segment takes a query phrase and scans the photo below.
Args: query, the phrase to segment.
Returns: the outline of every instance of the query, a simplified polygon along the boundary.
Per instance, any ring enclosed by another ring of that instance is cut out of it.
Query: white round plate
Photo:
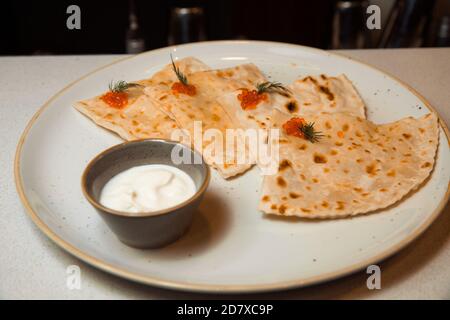
[[[147,284],[176,289],[210,292],[258,292],[303,286],[339,277],[358,270],[387,257],[407,245],[429,226],[444,206],[449,196],[450,159],[448,131],[442,121],[436,166],[429,180],[418,190],[396,205],[377,213],[346,219],[323,221],[310,221],[267,217],[257,210],[261,178],[256,168],[231,181],[224,181],[214,171],[211,184],[190,231],[182,239],[162,249],[152,250],[138,250],[122,245],[84,198],[80,186],[81,174],[88,161],[101,151],[122,141],[117,136],[97,126],[72,107],[73,102],[102,93],[112,79],[135,80],[149,77],[169,61],[170,47],[148,52],[118,61],[89,74],[62,90],[46,103],[34,117],[26,129],[18,145],[15,166],[16,182],[19,194],[30,216],[43,232],[64,249],[88,263],[113,274]],[[353,82],[367,105],[367,117],[376,123],[385,123],[409,116],[418,117],[432,111],[431,106],[412,89],[373,67],[325,51],[293,45],[267,42],[243,42],[221,41],[176,46],[175,57],[195,56],[214,68],[228,67],[247,62],[254,62],[273,80],[288,83],[300,76],[324,73],[329,75],[346,74]]]

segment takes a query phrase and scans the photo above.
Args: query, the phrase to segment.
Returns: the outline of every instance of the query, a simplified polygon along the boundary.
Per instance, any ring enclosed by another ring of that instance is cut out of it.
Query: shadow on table
[[[202,251],[211,250],[224,238],[230,227],[230,215],[229,210],[226,204],[220,196],[211,192],[206,192],[199,209],[194,216],[192,225],[184,236],[175,242],[167,246],[160,250],[153,252],[153,256],[160,258],[178,260],[201,254]]]

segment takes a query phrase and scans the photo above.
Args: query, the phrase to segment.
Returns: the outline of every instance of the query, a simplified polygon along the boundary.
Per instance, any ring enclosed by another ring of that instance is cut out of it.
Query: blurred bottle
[[[206,40],[205,28],[204,9],[201,7],[175,7],[171,9],[170,18],[168,42],[171,45],[185,43],[202,41]]]
[[[332,49],[349,49],[362,48],[370,46],[370,39],[367,33],[366,22],[366,10],[369,2],[362,0],[351,0],[343,1],[341,0],[336,2],[332,28]]]
[[[145,41],[142,34],[141,29],[139,25],[138,19],[136,11],[135,0],[129,0],[129,24],[128,29],[126,33],[126,53],[132,54],[136,54],[145,51]]]
[[[450,45],[450,16],[444,16],[440,18],[438,25],[437,32],[434,43],[433,45],[437,47],[449,47]]]

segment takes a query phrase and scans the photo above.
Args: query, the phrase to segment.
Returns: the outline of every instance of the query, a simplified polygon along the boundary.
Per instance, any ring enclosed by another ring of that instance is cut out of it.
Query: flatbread
[[[325,135],[319,142],[313,143],[301,138],[286,135],[283,129],[280,129],[280,153],[279,172],[275,175],[265,177],[259,207],[264,213],[307,218],[335,218],[365,213],[390,206],[398,201],[411,191],[419,187],[433,169],[438,142],[438,122],[435,114],[431,113],[418,119],[409,117],[389,124],[377,125],[361,118],[342,113],[303,116],[307,122],[314,122],[316,130],[320,131]],[[275,127],[280,128],[291,117],[275,110],[272,118]]]
[[[218,101],[222,104],[231,117],[245,128],[262,129],[266,129],[270,127],[270,118],[274,107],[284,113],[294,116],[300,116],[306,114],[317,114],[323,112],[331,113],[342,112],[365,118],[365,107],[364,103],[348,78],[344,74],[337,77],[329,77],[322,75],[320,76],[309,76],[305,78],[296,80],[295,82],[287,87],[291,93],[281,92],[276,92],[266,93],[268,99],[259,103],[255,109],[243,109],[238,98],[241,90],[225,93],[218,97]],[[260,78],[259,83],[266,81],[265,78]],[[246,89],[254,89],[254,87],[247,87]]]
[[[125,140],[132,140],[148,138],[159,138],[170,139],[173,130],[178,128],[176,122],[163,112],[156,106],[152,102],[144,93],[142,88],[132,88],[127,91],[129,97],[127,106],[122,109],[113,108],[101,100],[99,96],[89,99],[77,102],[74,107],[98,125],[116,133]],[[149,79],[134,81],[144,86],[150,86],[156,83],[173,80],[172,65],[168,65]],[[197,59],[189,57],[176,62],[177,66],[185,73],[196,72],[209,69],[209,67]]]
[[[294,97],[291,101],[277,103],[276,107],[281,111],[288,114],[297,115],[312,114],[324,112],[331,113],[342,112],[359,117],[365,118],[365,105],[352,83],[346,76],[342,74],[336,77],[327,76],[323,74],[319,76],[308,76],[304,78],[296,80],[292,84],[288,86]]]
[[[199,71],[191,74],[189,78],[189,82],[195,81],[197,86],[202,86],[210,98],[216,100],[220,103],[219,98],[230,93],[238,92],[240,88],[253,87],[258,83],[266,81],[266,78],[256,65],[250,63],[224,69]],[[172,69],[170,69],[172,76],[169,81],[160,82],[158,83],[166,87],[165,89],[170,89],[172,83],[178,81]],[[177,119],[170,110],[171,106],[167,107],[165,103],[161,104],[157,101],[163,111],[168,114],[173,118]],[[236,123],[240,123],[233,116],[233,111],[227,113]],[[146,92],[151,96],[153,91],[149,88]],[[163,95],[159,98],[165,99],[165,95]]]
[[[193,96],[182,94],[174,94],[171,89],[172,82],[165,82],[155,86],[150,86],[145,89],[146,94],[167,114],[175,120],[180,128],[186,130],[192,140],[194,147],[202,153],[207,163],[219,171],[222,177],[228,178],[244,172],[252,166],[249,154],[248,145],[243,134],[239,132],[240,124],[232,119],[223,108],[216,98],[223,93],[233,91],[239,88],[253,85],[265,78],[254,64],[244,64],[232,68],[192,73],[188,78],[189,83],[196,87],[197,94]],[[217,138],[212,139],[195,133],[195,121],[201,121],[201,128],[204,134],[208,129],[214,129],[218,134]],[[227,129],[232,129],[236,134],[236,143],[230,148],[225,147],[232,141],[225,139]],[[225,148],[221,149],[211,145],[214,139]],[[207,147],[211,148],[209,154],[205,152]]]
[[[91,99],[77,102],[74,107],[89,118],[98,125],[114,132],[124,139],[128,141],[147,138],[159,138],[170,139],[171,133],[173,129],[178,128],[175,121],[155,107],[149,98],[143,94],[141,89],[129,89],[129,102],[126,108],[120,110],[112,108],[98,97]]]
[[[222,104],[227,113],[238,123],[244,128],[259,129],[265,130],[270,128],[271,123],[270,119],[274,106],[277,102],[277,97],[278,93],[266,94],[267,98],[267,101],[262,101],[253,109],[242,109],[238,96],[242,91],[238,89],[231,92],[228,92],[218,97],[218,101]],[[258,83],[266,82],[265,78],[260,78]],[[252,90],[256,87],[252,86],[244,89]]]

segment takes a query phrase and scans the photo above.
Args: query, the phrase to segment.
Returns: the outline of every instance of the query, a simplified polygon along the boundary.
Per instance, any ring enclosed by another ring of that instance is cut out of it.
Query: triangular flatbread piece
[[[257,67],[251,64],[246,64],[227,69],[207,71],[194,73],[188,76],[188,83],[196,87],[196,93],[193,97],[185,94],[175,94],[171,88],[174,81],[154,86],[150,86],[145,89],[146,94],[167,114],[175,119],[180,128],[184,129],[192,139],[193,144],[203,155],[207,163],[218,170],[222,177],[228,178],[244,172],[252,166],[249,157],[241,157],[243,155],[249,155],[248,145],[245,141],[245,137],[238,131],[241,125],[232,119],[224,110],[217,97],[225,92],[230,92],[246,86],[253,85],[265,78]],[[225,147],[231,140],[226,140],[227,128],[236,133],[236,142],[232,148]],[[217,133],[213,139],[211,135],[196,134],[196,121],[203,133]],[[218,142],[224,148],[218,148],[212,142]],[[246,159],[243,161],[238,159]]]
[[[295,216],[307,218],[334,218],[360,214],[387,207],[397,202],[412,190],[416,189],[430,174],[434,165],[439,133],[437,117],[433,112],[418,119],[409,117],[389,124],[376,125],[367,120],[342,113],[313,115],[304,116],[305,121],[314,123],[314,127],[325,135],[317,142],[313,143],[302,138],[286,134],[283,124],[291,118],[277,110],[272,117],[275,127],[280,129],[280,160],[278,173],[271,176],[265,176],[259,208],[265,213],[288,216]]]
[[[119,109],[111,107],[101,99],[101,95],[93,98],[77,102],[74,107],[89,118],[98,125],[114,132],[126,140],[133,140],[147,138],[161,138],[170,139],[173,130],[178,128],[176,122],[163,112],[156,106],[152,102],[144,93],[142,87],[127,89],[128,99],[128,104],[123,108]],[[173,73],[171,65],[167,65],[162,70],[157,72],[152,78],[133,82],[146,86],[173,80]],[[177,66],[185,73],[196,72],[209,69],[209,67],[200,61],[194,58],[189,57],[176,62]]]

